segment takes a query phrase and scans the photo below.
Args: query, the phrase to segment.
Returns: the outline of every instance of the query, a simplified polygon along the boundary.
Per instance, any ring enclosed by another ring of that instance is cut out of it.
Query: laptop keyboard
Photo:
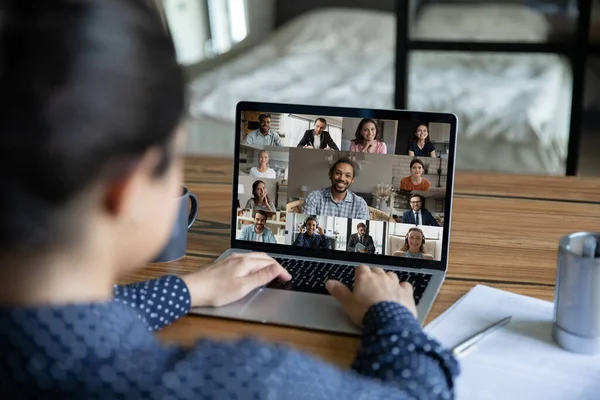
[[[333,279],[340,281],[352,290],[354,283],[354,266],[335,263],[322,262],[274,257],[292,276],[292,280],[288,282],[282,282],[277,279],[271,282],[267,287],[270,288],[329,295],[329,293],[325,287],[326,280]],[[401,281],[409,281],[413,286],[413,293],[416,304],[418,304],[432,276],[431,274],[419,273],[405,271],[387,270],[384,271],[390,271],[396,273]]]

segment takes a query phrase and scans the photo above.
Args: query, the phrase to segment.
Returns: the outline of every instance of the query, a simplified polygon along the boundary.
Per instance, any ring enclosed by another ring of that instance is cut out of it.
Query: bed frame
[[[278,27],[298,15],[311,10],[328,7],[344,7],[388,11],[395,11],[398,18],[397,22],[395,90],[395,108],[406,108],[408,88],[408,54],[412,50],[472,51],[477,52],[552,53],[563,55],[570,60],[573,73],[573,84],[570,129],[565,175],[577,175],[582,125],[586,65],[589,57],[600,55],[600,45],[590,44],[589,39],[590,16],[592,7],[592,0],[576,0],[580,16],[577,17],[573,36],[565,41],[552,41],[545,43],[457,42],[415,41],[409,39],[409,25],[412,17],[423,4],[434,1],[428,0],[307,0],[300,2],[294,2],[287,0],[275,0],[275,26]],[[569,2],[565,0],[519,0],[519,2],[535,8],[538,3],[553,3],[557,6],[566,6]],[[447,2],[460,2],[460,0],[451,0]],[[504,0],[509,3],[517,0]]]

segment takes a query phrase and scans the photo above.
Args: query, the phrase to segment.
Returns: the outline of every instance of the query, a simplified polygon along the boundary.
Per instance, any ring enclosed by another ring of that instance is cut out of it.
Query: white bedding
[[[452,112],[459,116],[459,146],[457,156],[457,169],[556,174],[564,174],[567,147],[571,91],[571,77],[568,62],[555,55],[439,53],[428,52],[412,52],[409,69],[409,109]],[[395,17],[387,13],[358,10],[333,9],[305,14],[273,33],[268,40],[191,82],[191,112],[194,117],[233,125],[235,105],[239,100],[246,100],[382,108],[393,108],[395,45]],[[513,17],[511,23],[521,23]]]

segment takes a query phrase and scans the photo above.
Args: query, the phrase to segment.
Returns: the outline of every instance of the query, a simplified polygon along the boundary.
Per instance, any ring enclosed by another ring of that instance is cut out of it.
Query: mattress
[[[457,169],[526,173],[565,174],[572,79],[568,61],[553,54],[492,54],[420,52],[413,51],[409,63],[409,109],[455,113],[459,119]],[[395,48],[395,16],[385,12],[345,9],[325,9],[302,15],[271,34],[266,40],[190,81],[190,112],[199,125],[198,133],[213,134],[202,129],[203,123],[227,127],[231,133],[229,152],[233,150],[234,111],[236,103],[241,100],[377,108],[393,108]],[[530,10],[524,13],[524,20],[518,20],[518,10],[513,10],[503,26],[501,14],[494,13],[496,29],[514,33],[513,25],[528,24],[536,29],[525,40],[534,40],[545,32],[539,19],[533,22]],[[414,33],[441,35],[453,25],[445,13],[438,11],[424,14]],[[475,8],[478,23],[491,12]]]

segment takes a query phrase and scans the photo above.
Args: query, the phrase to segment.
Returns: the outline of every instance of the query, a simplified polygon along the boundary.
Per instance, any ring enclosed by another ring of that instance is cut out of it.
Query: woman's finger
[[[399,281],[399,278],[397,274],[391,271],[387,271],[386,274],[389,277],[397,282]]]

